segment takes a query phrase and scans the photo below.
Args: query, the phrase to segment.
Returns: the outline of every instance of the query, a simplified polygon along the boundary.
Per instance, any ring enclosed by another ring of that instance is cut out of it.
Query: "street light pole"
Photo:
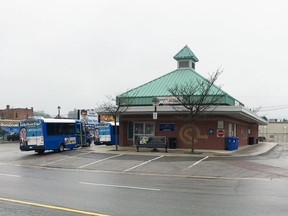
[[[153,116],[153,120],[155,120],[154,131],[155,131],[154,133],[154,137],[156,133],[157,123],[157,106],[158,106],[160,101],[159,100],[157,97],[154,97],[152,100],[152,101],[154,108]],[[156,148],[155,147],[152,151],[158,152],[159,150]]]
[[[58,108],[58,116],[56,117],[60,118],[60,113],[61,107],[60,106],[56,107]]]
[[[153,119],[156,120],[157,120],[157,107],[159,104],[159,99],[156,97],[155,96],[152,100],[153,106],[154,106]]]

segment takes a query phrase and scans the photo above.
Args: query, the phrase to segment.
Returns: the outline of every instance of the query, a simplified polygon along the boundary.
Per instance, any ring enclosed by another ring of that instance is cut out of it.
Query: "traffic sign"
[[[217,137],[224,137],[225,133],[226,132],[222,129],[217,129]]]
[[[156,120],[157,118],[157,112],[153,112],[153,119]]]

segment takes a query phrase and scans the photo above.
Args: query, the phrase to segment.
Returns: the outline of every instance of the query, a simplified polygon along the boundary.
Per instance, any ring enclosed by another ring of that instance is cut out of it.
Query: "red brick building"
[[[196,138],[196,149],[226,149],[226,137],[236,137],[240,146],[257,143],[258,141],[258,125],[267,125],[267,121],[244,107],[242,103],[222,90],[221,91],[221,102],[220,100],[202,113],[202,118],[196,121],[192,128],[188,116],[190,112],[180,112],[176,110],[177,106],[181,106],[168,90],[168,88],[176,84],[180,85],[197,80],[206,79],[195,71],[195,63],[199,61],[187,45],[173,57],[177,62],[177,69],[145,84],[135,88],[118,96],[118,102],[121,97],[129,98],[132,103],[126,111],[120,115],[119,140],[120,146],[134,146],[139,137],[148,136],[166,136],[166,143],[170,145],[172,141],[176,144],[175,148],[191,148],[191,138],[193,133]],[[154,98],[157,98],[159,102],[158,106],[153,105]],[[212,87],[220,89],[216,85]],[[157,114],[154,113],[157,108]]]
[[[33,107],[30,108],[32,109],[24,108],[10,108],[10,105],[8,105],[7,104],[6,109],[0,110],[0,118],[2,119],[17,120],[21,120],[29,117],[33,117],[34,116],[33,111]]]

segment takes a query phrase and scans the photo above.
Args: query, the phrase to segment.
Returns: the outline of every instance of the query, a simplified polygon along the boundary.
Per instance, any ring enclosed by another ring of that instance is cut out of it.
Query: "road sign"
[[[224,137],[225,133],[226,132],[222,129],[217,129],[217,137]]]
[[[153,119],[156,120],[157,118],[157,112],[153,112]]]

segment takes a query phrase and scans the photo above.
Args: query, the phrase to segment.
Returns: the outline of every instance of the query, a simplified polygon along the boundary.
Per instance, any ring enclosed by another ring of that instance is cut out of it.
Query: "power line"
[[[270,112],[279,110],[288,109],[288,105],[276,105],[278,106],[273,106],[263,107],[253,108],[252,110],[255,112],[268,112],[266,111]]]

